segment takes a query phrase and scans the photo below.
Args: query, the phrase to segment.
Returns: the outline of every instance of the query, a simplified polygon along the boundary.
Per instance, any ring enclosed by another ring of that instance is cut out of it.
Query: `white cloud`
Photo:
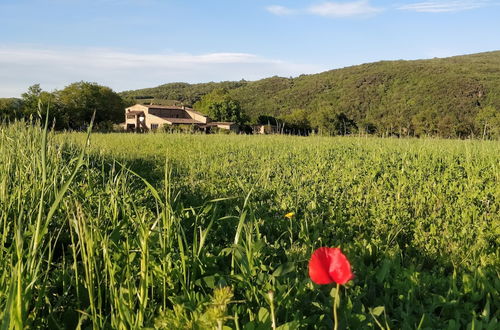
[[[359,16],[367,16],[375,14],[382,11],[382,9],[371,6],[368,0],[358,0],[360,1],[342,2],[324,2],[301,9],[293,9],[276,5],[266,7],[266,10],[276,15],[280,16],[296,14],[309,14],[333,18]]]
[[[376,7],[372,6],[369,0],[358,0],[360,1],[342,2],[325,2],[310,6],[304,9],[293,9],[277,5],[266,7],[266,10],[276,15],[282,16],[296,14],[310,14],[333,18],[351,17],[358,16],[369,16],[374,15],[385,10],[384,8]],[[448,1],[424,1],[393,7],[399,10],[421,12],[436,13],[464,11],[481,8],[489,6],[500,5],[500,3],[489,0],[466,0]]]
[[[110,87],[117,91],[150,87],[169,82],[180,81],[194,83],[210,81],[235,80],[245,79],[253,80],[275,75],[288,76],[321,71],[325,68],[313,65],[306,65],[267,58],[252,54],[242,53],[214,53],[197,55],[181,53],[149,54],[124,52],[106,49],[65,49],[12,46],[0,46],[0,97],[18,96],[34,83],[40,83],[44,90],[60,89],[73,82],[82,80],[96,82]]]
[[[362,16],[373,15],[383,10],[370,5],[369,1],[361,0],[363,1],[345,2],[326,2],[316,5],[311,6],[306,10],[312,14],[328,17],[334,17],[332,18],[341,17]]]
[[[267,11],[273,14],[280,16],[292,15],[292,14],[296,13],[296,10],[281,6],[277,5],[267,6],[266,9]]]
[[[421,12],[435,13],[452,12],[463,11],[475,9],[484,7],[490,5],[490,1],[466,1],[431,1],[421,2],[405,5],[397,8],[401,10]]]

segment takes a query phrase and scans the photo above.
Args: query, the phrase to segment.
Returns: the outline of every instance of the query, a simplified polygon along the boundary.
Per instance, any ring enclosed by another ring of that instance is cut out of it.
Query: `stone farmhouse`
[[[201,131],[210,132],[211,129],[216,128],[238,132],[238,125],[232,122],[217,122],[213,121],[207,116],[188,107],[152,105],[147,105],[137,104],[125,109],[125,120],[124,127],[126,131],[141,132],[151,130],[155,130],[166,125],[192,125]]]

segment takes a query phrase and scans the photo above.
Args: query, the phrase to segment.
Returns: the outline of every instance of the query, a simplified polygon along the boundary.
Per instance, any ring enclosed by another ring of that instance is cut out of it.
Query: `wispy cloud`
[[[274,5],[266,7],[266,10],[271,13],[280,16],[291,15],[296,13],[297,11],[293,9],[282,6],[277,5]]]
[[[374,7],[369,0],[358,0],[360,1],[334,2],[329,1],[309,6],[310,7],[299,9],[295,9],[277,5],[269,6],[265,9],[274,15],[282,16],[296,14],[309,14],[332,18],[355,17],[371,16],[390,8]],[[500,3],[489,0],[462,0],[450,1],[445,0],[443,1],[423,1],[392,7],[394,9],[408,11],[431,13],[439,13],[463,11],[481,8],[496,5],[500,5]]]
[[[309,6],[310,7],[299,9],[294,9],[282,6],[276,5],[266,7],[266,10],[273,14],[280,16],[296,14],[307,14],[320,16],[334,18],[361,16],[369,16],[382,11],[384,9],[373,7],[368,0],[358,0],[360,1],[334,2],[325,2]]]
[[[335,18],[338,17],[366,16],[375,14],[381,11],[383,9],[374,7],[368,1],[362,0],[363,1],[345,2],[326,2],[316,5],[311,6],[307,9],[309,13],[322,16]]]
[[[400,7],[397,9],[402,10],[420,12],[435,13],[454,12],[470,10],[485,7],[491,5],[491,1],[466,1],[431,1],[419,2],[406,5]]]
[[[203,54],[169,53],[146,54],[116,51],[107,49],[67,49],[45,48],[13,46],[0,46],[0,97],[18,96],[34,83],[40,83],[44,89],[49,90],[62,88],[70,83],[83,80],[95,82],[109,86],[118,91],[123,90],[149,87],[169,82],[181,81],[194,83],[198,82],[247,79],[254,80],[274,75],[293,76],[304,73],[321,72],[324,68],[313,65],[307,65],[267,58],[253,54],[228,52]]]

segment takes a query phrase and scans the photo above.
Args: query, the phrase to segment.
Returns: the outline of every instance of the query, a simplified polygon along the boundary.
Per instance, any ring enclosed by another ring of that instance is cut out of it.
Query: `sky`
[[[186,82],[193,83],[230,80],[255,80],[276,75],[286,77],[316,73],[342,67],[383,60],[433,58],[500,50],[500,0],[389,1],[377,0],[332,1],[270,0],[10,0],[0,0],[0,97],[18,97],[32,85],[38,82],[46,92],[63,88],[72,82],[88,81],[111,87],[116,91],[153,87],[170,82]]]

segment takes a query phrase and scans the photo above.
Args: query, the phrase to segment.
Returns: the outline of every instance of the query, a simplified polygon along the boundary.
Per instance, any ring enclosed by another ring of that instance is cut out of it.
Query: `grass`
[[[321,246],[340,246],[350,260],[356,276],[340,293],[342,302],[337,311],[340,328],[449,328],[497,329],[499,313],[500,161],[500,142],[490,141],[424,140],[313,137],[149,134],[93,134],[88,144],[86,134],[48,134],[42,129],[18,123],[0,128],[0,323],[3,328],[111,328],[124,329],[148,327],[198,329],[215,328],[258,329],[333,328],[332,299],[337,290],[332,286],[315,286],[307,276],[307,262],[313,250]],[[283,215],[295,212],[290,220]]]

